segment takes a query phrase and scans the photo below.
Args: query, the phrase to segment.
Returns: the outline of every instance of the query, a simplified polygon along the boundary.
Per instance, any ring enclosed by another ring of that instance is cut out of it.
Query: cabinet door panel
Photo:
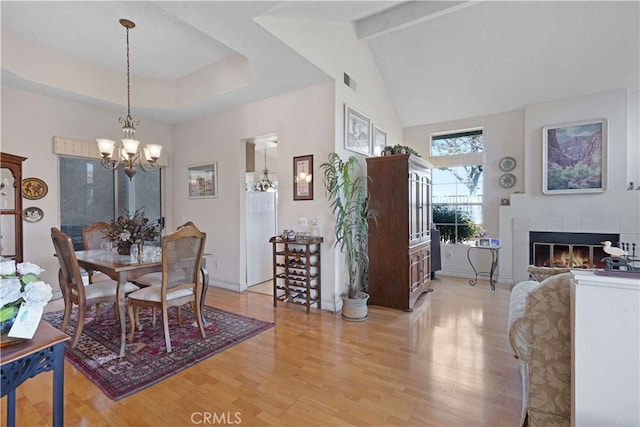
[[[423,267],[423,263],[421,257],[421,249],[416,249],[418,250],[411,251],[409,255],[410,262],[409,273],[409,291],[410,293],[414,292],[419,289],[422,285]]]
[[[420,178],[420,232],[421,240],[427,240],[430,236],[431,217],[430,200],[430,180],[427,174],[422,174]]]
[[[12,171],[8,168],[2,167],[0,170],[0,193],[1,203],[0,208],[3,210],[16,210],[15,191],[15,182]]]
[[[1,218],[0,225],[0,255],[13,259],[17,262],[23,262],[22,215],[22,164],[27,158],[2,152],[0,156],[1,167],[0,172],[0,214]]]
[[[418,243],[421,239],[422,227],[422,213],[421,182],[419,174],[415,172],[409,172],[409,240],[410,244]]]

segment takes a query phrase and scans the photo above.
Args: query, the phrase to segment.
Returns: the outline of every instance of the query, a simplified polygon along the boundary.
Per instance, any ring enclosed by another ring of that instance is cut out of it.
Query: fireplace
[[[568,268],[604,268],[605,266],[601,259],[607,256],[602,249],[602,241],[611,241],[615,247],[620,239],[620,234],[594,233],[539,232],[531,231],[529,240],[530,244],[530,264],[543,267]]]

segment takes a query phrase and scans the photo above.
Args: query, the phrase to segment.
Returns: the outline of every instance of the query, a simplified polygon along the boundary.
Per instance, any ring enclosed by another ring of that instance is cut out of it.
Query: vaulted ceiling
[[[0,7],[2,30],[2,84],[48,94],[122,112],[122,95],[117,102],[99,94],[74,92],[50,79],[34,79],[10,65],[21,59],[46,75],[49,56],[4,59],[9,42],[47,48],[41,51],[89,63],[120,77],[124,92],[125,54],[125,32],[117,20],[126,17],[137,24],[130,33],[132,77],[158,85],[169,84],[187,91],[193,79],[209,75],[230,87],[211,87],[194,102],[160,106],[136,106],[135,94],[131,96],[133,113],[168,123],[178,123],[330,80],[329,76],[259,25],[254,18],[269,17],[353,22],[359,38],[369,45],[404,127],[521,109],[525,104],[619,89],[638,89],[640,70],[640,9],[638,1],[531,1],[416,1],[406,2],[384,1],[282,1],[155,1],[133,2],[2,1]],[[215,67],[223,63],[243,70],[229,77]]]

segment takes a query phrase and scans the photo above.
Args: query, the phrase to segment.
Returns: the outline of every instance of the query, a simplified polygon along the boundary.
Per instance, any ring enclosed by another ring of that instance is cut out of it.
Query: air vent
[[[355,91],[356,89],[356,81],[351,77],[348,74],[344,73],[344,84],[351,88]]]

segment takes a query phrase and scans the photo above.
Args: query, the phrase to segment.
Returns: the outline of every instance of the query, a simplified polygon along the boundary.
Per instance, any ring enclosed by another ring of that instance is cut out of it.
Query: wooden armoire
[[[371,158],[367,158],[368,189],[370,196],[369,208],[376,212],[377,222],[370,219],[368,245],[369,263],[368,280],[369,304],[378,305],[412,311],[416,301],[421,294],[432,291],[430,286],[431,274],[431,260],[430,231],[432,218],[431,213],[431,164],[409,153]]]

